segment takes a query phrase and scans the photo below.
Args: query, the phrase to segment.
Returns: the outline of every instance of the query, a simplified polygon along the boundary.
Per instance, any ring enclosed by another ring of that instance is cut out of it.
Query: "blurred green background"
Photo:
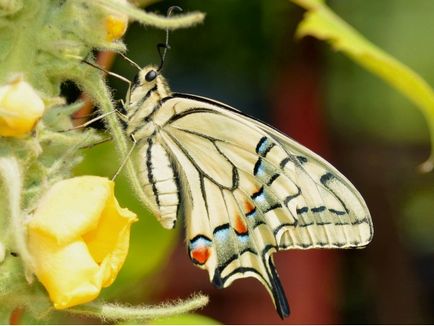
[[[416,169],[429,155],[428,131],[422,115],[410,102],[383,82],[319,41],[312,39],[294,40],[294,31],[304,12],[289,1],[188,0],[184,1],[161,1],[146,8],[164,14],[169,6],[178,5],[186,11],[199,10],[208,14],[204,24],[190,29],[173,32],[170,37],[171,46],[163,72],[169,81],[172,90],[204,96],[226,103],[278,127],[289,135],[327,158],[353,182],[365,198],[372,215],[375,231],[374,241],[365,250],[286,252],[276,254],[277,266],[293,312],[288,319],[281,321],[277,316],[268,295],[256,280],[239,280],[226,290],[215,290],[209,283],[207,273],[196,268],[190,263],[184,244],[182,224],[174,231],[167,231],[137,202],[123,176],[116,182],[119,202],[139,214],[141,220],[133,226],[130,251],[127,261],[114,285],[102,292],[105,299],[151,304],[201,291],[210,295],[211,303],[200,314],[225,323],[434,323],[434,174],[419,174]],[[335,0],[327,2],[332,9],[374,43],[411,67],[434,86],[434,0]],[[164,41],[165,32],[132,24],[125,37],[129,57],[141,66],[160,63],[155,45]],[[77,174],[113,175],[119,165],[111,143],[85,150],[85,160],[76,170]],[[137,73],[127,62],[117,58],[112,70],[130,79]],[[189,315],[179,319],[166,320],[161,323],[205,323],[214,321],[198,315]],[[121,81],[109,79],[116,100],[125,97],[126,88]]]

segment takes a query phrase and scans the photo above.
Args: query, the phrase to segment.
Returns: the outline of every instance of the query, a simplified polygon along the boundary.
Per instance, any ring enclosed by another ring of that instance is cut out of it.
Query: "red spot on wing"
[[[210,249],[207,247],[200,247],[191,251],[191,257],[194,261],[194,262],[199,264],[201,265],[205,264],[208,259],[210,255]]]
[[[235,224],[234,228],[237,233],[240,234],[246,234],[248,231],[247,225],[246,224],[239,215],[236,215],[235,218]]]

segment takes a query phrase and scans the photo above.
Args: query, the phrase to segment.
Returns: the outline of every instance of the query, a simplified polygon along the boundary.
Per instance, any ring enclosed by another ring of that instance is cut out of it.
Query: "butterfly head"
[[[131,98],[133,99],[136,97],[141,97],[147,94],[151,94],[153,92],[157,93],[162,99],[170,94],[170,90],[164,77],[159,72],[157,67],[151,65],[143,68],[139,72],[134,79],[133,84],[131,90]]]

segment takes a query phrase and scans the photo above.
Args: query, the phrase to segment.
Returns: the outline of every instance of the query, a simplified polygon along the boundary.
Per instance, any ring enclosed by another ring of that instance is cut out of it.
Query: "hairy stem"
[[[10,219],[10,227],[14,250],[18,253],[24,264],[28,281],[32,279],[30,271],[31,269],[31,257],[27,249],[25,231],[23,220],[23,214],[21,210],[22,177],[18,161],[14,156],[5,156],[0,158],[0,176],[3,183],[7,185],[6,190],[6,195],[8,199],[8,211]]]
[[[125,306],[113,304],[100,304],[95,303],[77,306],[69,309],[67,311],[74,314],[86,315],[86,316],[102,318],[110,320],[137,320],[135,321],[151,320],[180,314],[204,307],[208,302],[208,297],[202,295],[198,295],[191,298],[157,306]]]

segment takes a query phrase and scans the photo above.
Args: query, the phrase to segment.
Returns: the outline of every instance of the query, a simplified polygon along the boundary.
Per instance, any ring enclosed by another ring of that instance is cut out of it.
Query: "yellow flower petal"
[[[19,79],[18,79],[4,86],[0,87],[0,136],[15,137],[20,137],[24,136],[32,130],[35,125],[43,115],[45,107],[42,100],[30,84]]]
[[[63,180],[55,184],[45,195],[40,202],[37,209],[29,223],[29,227],[40,232],[52,237],[57,240],[59,244],[68,243],[73,240],[79,235],[83,235],[97,227],[98,223],[109,197],[113,195],[113,190],[114,184],[106,178],[94,176],[85,176]]]
[[[35,232],[29,232],[29,240],[28,244],[35,263],[35,268],[34,272],[37,276],[41,283],[45,286],[56,309],[62,309],[95,299],[99,294],[101,287],[101,278],[99,271],[99,266],[92,258],[84,241],[76,241],[64,246],[59,246],[55,240],[48,236]]]
[[[28,246],[34,262],[34,272],[48,292],[55,308],[62,309],[93,300],[97,297],[102,287],[109,286],[115,279],[128,254],[130,227],[131,223],[137,220],[135,214],[126,209],[120,207],[114,195],[114,183],[106,178],[91,176],[85,176],[59,181],[45,194],[28,224]]]
[[[86,234],[83,237],[94,260],[98,263],[106,264],[106,272],[103,281],[103,287],[109,286],[114,280],[120,268],[124,263],[128,250],[129,244],[130,226],[136,219],[136,215],[126,209],[121,208],[116,200],[108,202],[103,212],[97,228]]]
[[[104,257],[113,250],[119,235],[117,232],[121,233],[130,226],[130,220],[136,216],[127,210],[123,210],[125,217],[119,215],[119,211],[122,210],[116,201],[109,201],[106,206],[99,221],[98,227],[89,232],[83,236],[95,261],[99,263],[103,261]],[[117,230],[116,233],[111,230]]]

